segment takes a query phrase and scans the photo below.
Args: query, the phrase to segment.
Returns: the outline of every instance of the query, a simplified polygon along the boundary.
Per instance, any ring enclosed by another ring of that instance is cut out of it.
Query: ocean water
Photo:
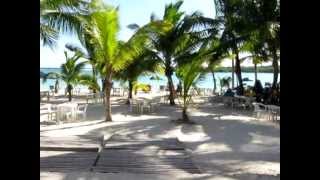
[[[166,76],[162,75],[157,75],[162,79],[160,80],[151,80],[151,75],[147,76],[141,76],[137,79],[139,83],[144,83],[152,85],[152,89],[159,89],[159,86],[163,85],[167,85],[167,80]],[[200,88],[213,88],[213,78],[211,73],[208,73],[203,81],[199,81],[196,85]],[[271,73],[258,73],[258,78],[261,82],[263,86],[267,83],[272,83],[273,79],[273,74]],[[53,79],[49,79],[44,83],[42,79],[40,79],[40,90],[49,90],[49,87],[55,85],[55,80]],[[219,79],[219,78],[230,77],[232,76],[231,72],[216,72],[215,75],[217,86],[217,88],[218,92],[220,88]],[[253,86],[254,84],[254,73],[249,73],[243,72],[242,75],[243,78],[248,78],[253,81],[249,81],[243,82],[247,85]],[[40,68],[40,72],[41,71],[45,73],[52,72],[58,72],[61,70],[58,68]],[[174,75],[172,76],[175,87],[177,85],[179,81],[177,77]],[[64,89],[66,86],[64,82],[60,81],[59,80],[59,85],[60,89]],[[118,81],[114,81],[114,87],[124,87]],[[87,74],[91,74],[92,73],[90,69],[85,69],[84,68],[83,73]],[[76,86],[82,90],[86,90],[89,89],[85,86],[80,85]],[[101,88],[101,79],[99,79],[98,82]],[[279,76],[278,81],[280,81],[280,73]],[[235,79],[235,86],[237,85]],[[124,85],[127,86],[127,83]]]

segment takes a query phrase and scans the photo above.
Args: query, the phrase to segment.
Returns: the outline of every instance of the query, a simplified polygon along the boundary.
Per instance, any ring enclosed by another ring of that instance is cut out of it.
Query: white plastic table
[[[73,120],[77,119],[76,118],[76,114],[78,105],[77,103],[65,103],[57,105],[57,120],[64,120],[66,119],[68,114],[70,113],[72,121]]]

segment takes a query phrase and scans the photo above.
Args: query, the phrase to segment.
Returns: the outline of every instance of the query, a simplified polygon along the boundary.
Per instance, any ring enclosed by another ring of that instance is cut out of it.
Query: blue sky
[[[136,23],[140,25],[143,25],[149,22],[151,13],[154,12],[158,18],[162,18],[165,6],[167,4],[171,2],[175,2],[175,0],[104,0],[107,4],[115,6],[119,6],[120,12],[119,11],[120,21],[120,31],[118,35],[119,39],[124,40],[129,39],[132,34],[132,31],[126,27],[129,24]],[[60,67],[61,64],[65,62],[64,53],[65,47],[64,47],[66,43],[70,43],[75,44],[80,46],[80,42],[78,41],[76,37],[70,34],[61,34],[58,43],[57,47],[55,49],[51,49],[48,47],[43,47],[40,42],[40,67]],[[214,0],[184,0],[181,10],[189,14],[197,10],[202,12],[204,16],[214,18],[215,14]],[[228,66],[230,61],[229,61],[222,64]]]

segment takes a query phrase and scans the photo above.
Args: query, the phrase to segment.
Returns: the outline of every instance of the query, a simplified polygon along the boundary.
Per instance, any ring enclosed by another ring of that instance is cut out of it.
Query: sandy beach
[[[118,134],[138,138],[162,138],[177,137],[179,141],[183,142],[195,165],[204,173],[200,174],[181,173],[168,176],[164,175],[150,175],[119,173],[98,173],[80,172],[66,173],[40,172],[41,180],[73,180],[92,179],[96,180],[109,179],[130,179],[134,180],[143,179],[196,179],[200,180],[211,179],[221,179],[225,180],[244,179],[248,180],[255,179],[280,179],[280,125],[263,120],[258,120],[253,117],[252,111],[246,110],[232,110],[219,103],[212,103],[207,101],[208,97],[197,98],[194,105],[189,109],[190,117],[196,124],[192,125],[186,124],[176,124],[170,121],[180,118],[181,112],[179,106],[170,106],[163,103],[155,113],[138,115],[128,112],[128,106],[124,104],[126,97],[112,97],[112,106],[113,122],[104,123],[104,109],[102,104],[89,104],[87,112],[87,120],[83,121],[53,125],[47,125],[44,123],[46,116],[41,116],[40,129],[40,136],[55,137],[80,136],[86,135],[95,136],[109,136],[113,134]],[[62,98],[52,99],[53,103],[64,101]],[[77,102],[82,102],[86,100],[78,98],[73,101]]]

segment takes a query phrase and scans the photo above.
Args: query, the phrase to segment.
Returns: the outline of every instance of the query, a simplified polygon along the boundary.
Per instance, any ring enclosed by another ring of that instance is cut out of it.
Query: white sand
[[[109,135],[115,133],[142,138],[153,138],[176,137],[186,145],[188,151],[192,156],[194,163],[202,170],[203,174],[199,175],[186,174],[177,174],[169,176],[161,175],[148,175],[120,173],[116,174],[86,173],[55,173],[41,172],[41,180],[47,180],[51,179],[60,180],[82,180],[123,179],[127,180],[150,179],[197,179],[201,180],[214,179],[223,179],[227,180],[242,179],[248,180],[255,179],[280,179],[280,126],[270,122],[256,120],[252,116],[252,112],[242,110],[234,111],[222,107],[218,104],[203,103],[197,105],[197,108],[190,108],[190,118],[197,123],[194,125],[178,125],[169,121],[180,118],[181,112],[179,108],[166,105],[161,105],[159,110],[155,113],[146,115],[140,115],[128,114],[127,105],[121,104],[121,98],[113,98],[113,122],[109,123],[103,122],[104,116],[103,106],[98,104],[93,104],[89,105],[87,115],[88,121],[78,123],[44,126],[40,126],[40,136],[47,136],[91,135]]]

